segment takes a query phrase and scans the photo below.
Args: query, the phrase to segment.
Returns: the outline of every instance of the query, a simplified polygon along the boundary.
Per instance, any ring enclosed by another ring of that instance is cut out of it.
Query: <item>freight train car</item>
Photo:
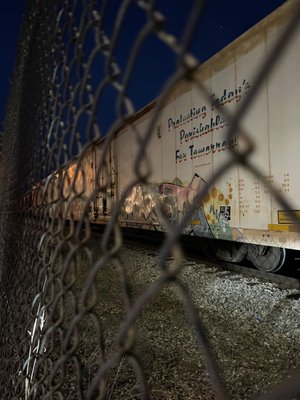
[[[228,140],[227,135],[229,124],[227,113],[234,114],[247,98],[259,68],[267,59],[274,45],[284,30],[297,2],[290,0],[197,69],[194,75],[195,80],[183,81],[177,84],[164,104],[152,130],[150,140],[145,148],[145,159],[151,167],[151,173],[146,183],[136,184],[123,200],[119,221],[122,226],[161,230],[165,229],[157,209],[163,208],[171,224],[177,223],[185,214],[197,193],[205,188],[218,169],[225,165],[232,156],[232,149],[238,152],[244,147],[242,137],[237,133]],[[299,121],[300,99],[300,28],[286,46],[283,54],[264,81],[255,100],[241,122],[243,129],[255,144],[255,150],[248,159],[263,173],[264,181],[254,176],[240,164],[236,163],[208,188],[188,224],[183,230],[183,234],[209,238],[217,242],[216,251],[219,258],[228,261],[238,262],[246,257],[259,269],[274,271],[280,269],[286,258],[286,249],[300,249],[300,238],[297,224],[275,199],[265,182],[270,182],[292,204],[296,219],[300,214]],[[136,162],[140,149],[140,140],[147,132],[155,110],[156,102],[152,102],[116,131],[106,154],[105,168],[101,169],[97,184],[98,190],[89,210],[91,221],[104,224],[110,217],[113,205],[136,179]],[[106,144],[104,139],[87,152],[83,170],[85,190],[91,194],[95,187],[95,174]],[[87,195],[77,189],[75,218],[80,218],[80,196]],[[210,93],[209,97],[199,90],[199,82]],[[71,166],[67,175],[72,176]]]

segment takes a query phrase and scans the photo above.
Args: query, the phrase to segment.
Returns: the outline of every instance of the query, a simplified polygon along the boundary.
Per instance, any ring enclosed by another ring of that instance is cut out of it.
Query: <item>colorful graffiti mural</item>
[[[154,183],[147,185],[137,185],[132,191],[125,201],[122,212],[122,217],[129,221],[142,221],[146,222],[150,225],[155,225],[157,229],[162,229],[163,224],[160,217],[162,214],[168,219],[170,224],[175,224],[179,222],[192,204],[197,194],[205,188],[206,183],[199,175],[195,174],[189,184],[185,186],[177,177],[173,182],[166,182],[158,184]],[[229,182],[227,185],[227,189],[225,193],[219,187],[214,187],[207,192],[199,203],[199,207],[197,208],[189,222],[184,229],[182,233],[197,236],[222,239],[233,239],[238,240],[242,233],[230,227],[232,211],[233,185]]]

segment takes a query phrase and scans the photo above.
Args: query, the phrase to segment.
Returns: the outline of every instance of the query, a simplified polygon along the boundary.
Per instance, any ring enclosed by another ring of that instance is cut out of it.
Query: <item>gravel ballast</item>
[[[288,378],[292,371],[300,367],[300,331],[299,310],[300,300],[295,296],[296,290],[280,288],[277,284],[261,281],[256,278],[243,276],[236,273],[205,265],[189,260],[184,260],[179,275],[179,280],[187,289],[199,316],[205,327],[219,366],[230,399],[240,400],[253,398],[260,393],[268,391],[271,385],[278,383]],[[215,393],[207,372],[205,360],[196,340],[195,329],[189,318],[183,305],[182,296],[176,283],[169,283],[145,306],[137,321],[137,338],[133,351],[140,359],[148,382],[150,398],[159,400],[194,399],[215,399]],[[124,294],[121,287],[119,269],[112,263],[100,271],[96,281],[99,300],[96,309],[103,322],[107,346],[113,352],[115,338],[126,316],[124,304]],[[162,273],[158,265],[158,257],[155,251],[144,250],[133,246],[124,246],[119,255],[120,262],[125,266],[131,291],[135,302],[148,288],[161,277]],[[125,356],[116,370],[111,370],[110,399],[140,399],[141,395],[136,376]],[[172,267],[172,258],[167,263]]]

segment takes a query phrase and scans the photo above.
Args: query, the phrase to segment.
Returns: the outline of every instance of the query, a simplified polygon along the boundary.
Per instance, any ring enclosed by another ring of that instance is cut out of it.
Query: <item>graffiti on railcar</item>
[[[184,185],[180,179],[175,178],[173,182],[168,182],[147,184],[141,184],[134,187],[130,195],[127,197],[122,210],[122,218],[129,222],[144,222],[151,226],[156,226],[159,230],[163,229],[162,215],[168,219],[170,225],[177,224],[183,218],[193,203],[196,195],[205,190],[206,183],[198,174],[194,174],[193,178],[188,185]],[[224,192],[219,187],[214,187],[207,192],[199,202],[199,207],[196,209],[188,223],[183,230],[184,234],[206,237],[231,240],[232,239],[239,240],[241,234],[231,227],[232,213],[233,185],[229,182]]]
[[[134,187],[131,192],[129,196],[127,196],[121,211],[121,216],[129,221],[146,221],[150,222],[156,220],[155,213],[155,207],[158,191],[158,184],[139,184]]]

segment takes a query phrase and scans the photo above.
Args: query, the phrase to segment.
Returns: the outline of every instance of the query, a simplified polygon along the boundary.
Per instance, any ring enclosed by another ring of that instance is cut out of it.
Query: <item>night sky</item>
[[[7,97],[10,89],[10,80],[12,76],[15,62],[16,47],[18,40],[23,11],[25,6],[25,0],[15,0],[11,1],[3,0],[0,3],[0,55],[1,59],[0,66],[0,82],[1,86],[0,95],[0,130],[3,131],[3,123],[6,107]]]
[[[193,42],[191,50],[201,61],[207,59],[284,2],[284,0],[208,0],[205,12],[199,24],[199,28]],[[130,95],[138,109],[157,96],[165,80],[174,69],[175,58],[156,40],[152,39],[146,42],[137,61],[136,72],[137,81],[132,83],[132,91]],[[1,58],[0,77],[1,81],[0,102],[0,130],[4,129],[2,125],[4,118],[8,94],[15,61],[15,56],[22,15],[27,0],[15,0],[10,2],[6,1],[0,1],[0,36]],[[183,28],[184,22],[189,14],[193,0],[157,0],[157,8],[166,18],[166,30],[179,38]],[[124,35],[130,46],[143,22],[143,14],[135,7],[132,16],[127,16],[127,23],[124,27]],[[126,63],[126,45],[124,41],[115,57],[122,68]],[[111,9],[111,21],[113,21],[115,12],[121,0],[110,0],[109,5]],[[143,90],[137,90],[143,83]],[[107,31],[110,30],[108,17]]]

